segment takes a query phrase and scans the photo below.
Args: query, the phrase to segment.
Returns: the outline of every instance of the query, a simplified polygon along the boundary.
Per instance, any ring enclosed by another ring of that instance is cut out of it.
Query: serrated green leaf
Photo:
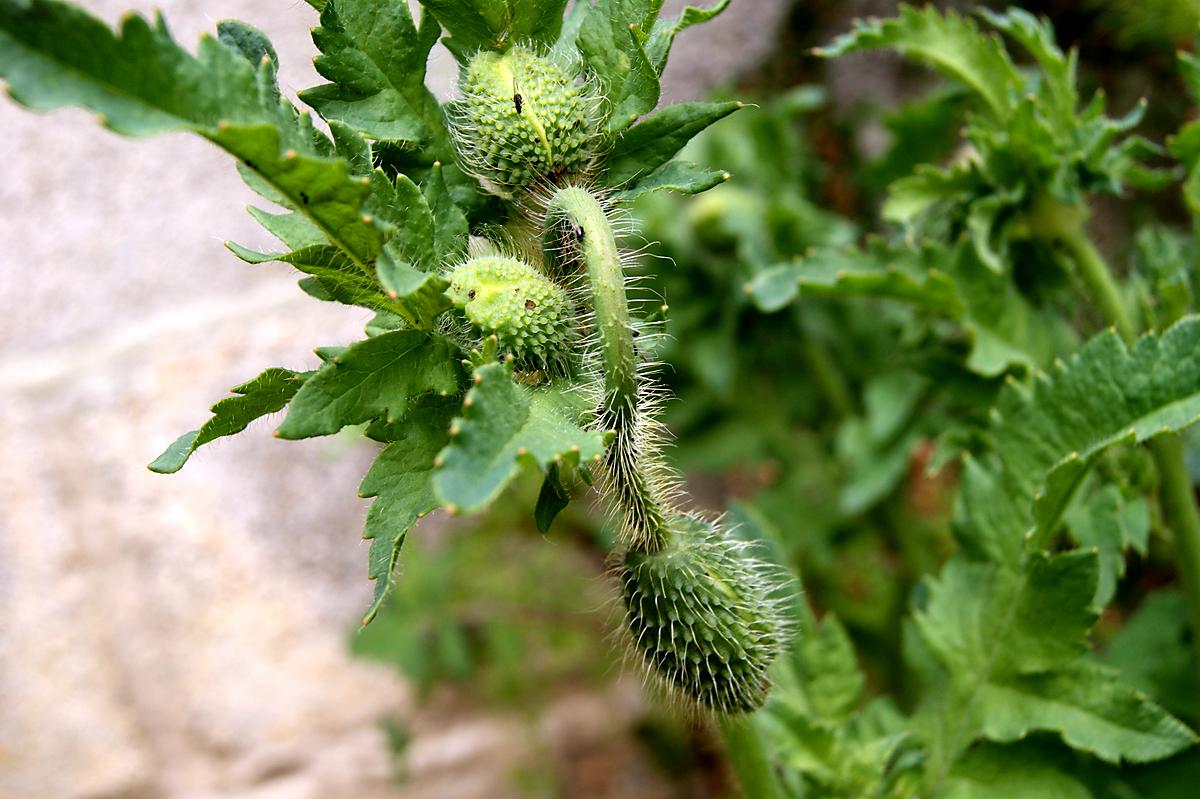
[[[390,298],[395,302],[397,311],[413,326],[423,329],[432,329],[438,316],[452,306],[445,294],[450,282],[439,275],[418,270],[394,256],[389,244],[381,253],[377,261],[377,272],[380,283]]]
[[[649,173],[637,179],[627,188],[614,193],[615,198],[624,201],[630,201],[652,192],[662,190],[678,192],[684,194],[699,194],[725,182],[731,177],[728,172],[708,169],[689,162],[678,160],[671,160]]]
[[[579,396],[562,392],[551,387],[535,390],[513,382],[509,366],[492,363],[475,369],[475,385],[467,395],[461,417],[454,421],[454,438],[441,454],[442,464],[435,476],[435,490],[443,504],[465,514],[478,511],[491,502],[516,475],[522,462],[533,463],[545,470],[558,460],[574,464],[585,462],[603,454],[605,444],[602,432],[584,430],[579,423],[586,408],[581,408]]]
[[[467,218],[459,206],[453,200],[446,185],[441,164],[435,164],[423,188],[425,201],[431,213],[433,232],[433,243],[434,263],[443,267],[454,264],[466,256],[469,231],[469,226]]]
[[[449,36],[443,42],[462,64],[480,50],[503,50],[515,43],[542,45],[551,45],[558,39],[562,24],[566,0],[420,0],[422,5],[438,20]]]
[[[866,679],[859,668],[853,645],[840,621],[830,613],[822,619],[818,628],[802,638],[798,645],[796,659],[811,713],[818,718],[835,720],[847,717],[857,706],[862,697]]]
[[[1148,532],[1149,520],[1148,509],[1143,498],[1139,497],[1137,502],[1129,504],[1145,513],[1130,514],[1120,490],[1116,485],[1108,484],[1072,504],[1064,518],[1070,534],[1079,547],[1097,550],[1100,566],[1099,579],[1094,604],[1098,607],[1105,607],[1115,594],[1117,583],[1125,572],[1125,550]],[[1127,529],[1127,521],[1144,526],[1139,529]]]
[[[1147,762],[1163,759],[1197,744],[1197,737],[1186,726],[1139,692],[1121,684],[1113,672],[1094,664],[1081,662],[1068,669],[1049,674],[1030,674],[991,682],[981,688],[977,696],[984,734],[995,740],[1005,742],[1019,740],[1033,730],[1055,731],[1068,745],[1109,762]]]
[[[534,513],[535,524],[539,532],[544,535],[549,533],[554,520],[560,512],[570,504],[570,494],[563,485],[557,462],[548,468],[536,502]]]
[[[346,124],[337,120],[330,120],[328,124],[333,138],[335,151],[338,156],[345,160],[352,175],[361,178],[371,174],[373,167],[373,160],[370,145],[365,138],[353,128]]]
[[[406,175],[398,174],[393,182],[380,169],[371,174],[371,196],[366,209],[385,226],[390,235],[387,245],[393,256],[419,267],[424,271],[431,271],[437,267],[433,251],[434,235],[434,222],[432,213],[419,187]]]
[[[330,149],[290,105],[275,96],[271,60],[253,66],[239,50],[203,36],[196,58],[176,44],[160,19],[154,27],[137,14],[124,17],[119,36],[86,12],[53,0],[33,0],[27,5],[0,5],[0,74],[8,83],[11,96],[37,111],[78,104],[97,112],[108,128],[131,137],[185,129],[202,135],[233,154],[277,200],[304,214],[336,245],[362,264],[372,259],[382,240],[377,230],[362,220],[360,209],[367,188],[352,180],[343,161],[327,157]]]
[[[978,13],[993,26],[1003,31],[1015,40],[1036,59],[1042,71],[1041,89],[1046,100],[1045,107],[1059,125],[1071,126],[1079,100],[1076,88],[1077,55],[1074,51],[1068,58],[1056,45],[1054,31],[1048,20],[1038,20],[1035,16],[1020,8],[1011,8],[1002,14],[983,7]]]
[[[238,157],[277,191],[286,206],[303,214],[335,245],[364,270],[377,253],[383,241],[382,231],[363,216],[362,209],[368,194],[368,188],[352,176],[344,160],[300,155],[295,149],[280,153],[280,135],[277,129],[267,126],[248,128],[224,126],[210,138]]]
[[[648,177],[661,166],[667,163],[692,138],[710,125],[743,107],[739,101],[679,103],[667,106],[622,134],[616,141],[606,163],[603,179],[606,185],[634,188],[636,179],[643,176]]]
[[[954,318],[960,317],[964,310],[955,285],[946,273],[923,258],[918,251],[885,248],[877,242],[866,250],[850,249],[824,249],[790,263],[773,266],[757,274],[749,285],[750,296],[760,310],[769,313],[781,310],[803,293],[819,296],[889,298],[911,303]]]
[[[318,72],[331,83],[301,91],[300,98],[327,119],[336,119],[376,140],[415,142],[443,141],[447,140],[437,101],[425,86],[426,62],[441,30],[430,15],[416,26],[405,0],[336,0],[327,4],[321,15],[321,26],[313,30],[313,39],[322,54],[313,61]]]
[[[929,599],[925,608],[914,616],[916,627],[929,648],[957,681],[984,683],[998,675],[1042,672],[1070,664],[1087,651],[1087,634],[1098,615],[1092,605],[1098,577],[1098,559],[1093,552],[1072,552],[1049,557],[1036,555],[1018,569],[958,557],[951,559],[938,577],[928,582]]]
[[[1112,330],[1092,338],[1073,356],[1027,386],[1012,382],[1000,395],[993,417],[993,438],[1007,470],[1018,479],[1022,497],[1040,504],[1033,541],[1039,543],[1054,532],[1079,480],[1050,482],[1057,470],[1075,470],[1106,449],[1121,442],[1140,442],[1167,431],[1178,431],[1200,419],[1200,368],[1195,368],[1200,345],[1200,317],[1189,316],[1160,335],[1146,334],[1130,350]]]
[[[1043,753],[1030,746],[1021,748],[986,745],[969,752],[955,764],[943,789],[938,795],[944,799],[1060,799],[1092,799],[1093,795],[1085,785],[1060,769]]]
[[[611,106],[607,128],[611,133],[622,130],[658,105],[660,94],[659,78],[645,51],[641,32],[637,26],[645,22],[645,9],[634,9],[639,3],[626,0],[599,0],[583,16],[576,42],[580,53],[588,66],[600,80]]]
[[[363,625],[373,620],[394,586],[396,567],[401,547],[409,529],[418,519],[439,506],[432,488],[434,460],[447,441],[449,424],[457,405],[456,401],[438,398],[416,403],[406,419],[398,427],[394,441],[383,449],[361,483],[358,494],[364,498],[375,498],[367,515],[362,538],[371,540],[368,575],[374,582],[373,601],[363,618]]]
[[[453,347],[445,340],[422,331],[402,330],[383,334],[356,343],[310,378],[291,402],[287,416],[277,432],[281,438],[294,439],[335,434],[344,427],[383,418],[390,422],[403,418],[412,399],[429,392],[453,392],[457,389],[460,367]]]
[[[227,241],[225,246],[247,263],[258,264],[276,261],[288,263],[300,271],[313,276],[323,291],[322,299],[379,310],[399,310],[398,306],[384,292],[380,285],[351,258],[338,248],[325,244],[311,245],[286,253],[261,253]]]
[[[155,473],[166,474],[178,472],[197,448],[218,438],[233,435],[242,431],[254,420],[283,409],[312,373],[299,373],[280,368],[270,368],[252,380],[234,387],[231,392],[240,396],[225,398],[211,407],[212,416],[200,429],[182,435],[165,450],[148,468]]]
[[[731,0],[719,0],[714,5],[707,7],[686,6],[676,19],[662,19],[655,22],[653,29],[645,45],[646,52],[651,63],[658,74],[662,75],[675,38],[680,32],[694,25],[706,22],[716,17],[728,8]]]
[[[1010,94],[1021,86],[1020,76],[998,39],[982,34],[974,23],[953,11],[943,14],[931,6],[921,9],[902,5],[896,18],[859,21],[852,32],[840,36],[828,46],[819,50],[821,55],[830,57],[882,48],[894,49],[908,56],[927,63],[944,74],[967,85],[983,99],[992,112],[1001,117],[1005,116],[1011,104]]]

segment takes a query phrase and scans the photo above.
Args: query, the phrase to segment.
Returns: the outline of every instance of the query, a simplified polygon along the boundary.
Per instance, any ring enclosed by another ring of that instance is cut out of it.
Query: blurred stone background
[[[350,439],[279,443],[267,423],[200,451],[178,476],[155,476],[144,468],[170,441],[207,418],[207,406],[265,367],[312,368],[311,346],[344,344],[359,337],[367,315],[307,298],[283,265],[245,266],[223,248],[225,238],[263,250],[275,245],[242,209],[257,199],[241,184],[229,158],[204,142],[179,134],[132,142],[103,130],[83,111],[36,115],[0,100],[7,155],[0,167],[0,692],[0,799],[270,798],[502,797],[516,794],[506,776],[513,764],[546,755],[579,764],[599,747],[621,752],[623,731],[643,700],[634,680],[616,683],[612,695],[568,697],[552,706],[531,738],[503,718],[482,714],[423,720],[395,672],[349,658],[346,644],[370,595],[361,525],[367,504],[354,495],[375,451]],[[770,48],[787,0],[736,0],[728,14],[681,37],[665,81],[668,101],[700,98],[711,84],[755,65]],[[190,47],[222,17],[245,19],[271,35],[282,59],[281,84],[290,92],[317,83],[308,31],[317,14],[301,0],[160,0],[177,39]],[[401,787],[381,720],[388,716],[409,720],[415,737],[405,749]],[[589,796],[629,796],[637,765],[621,776],[602,767]],[[149,0],[83,0],[81,4],[111,23],[127,8],[150,12]],[[439,46],[429,71],[441,96],[452,91],[455,64]]]

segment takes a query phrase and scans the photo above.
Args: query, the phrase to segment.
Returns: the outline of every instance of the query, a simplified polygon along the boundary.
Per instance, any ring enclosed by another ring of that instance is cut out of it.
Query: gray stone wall
[[[144,468],[176,435],[204,421],[207,406],[266,365],[312,368],[311,346],[345,344],[359,336],[367,314],[308,299],[281,265],[245,266],[224,249],[225,238],[263,250],[275,244],[241,208],[260,201],[241,184],[229,159],[206,143],[179,134],[132,142],[108,133],[80,110],[36,116],[2,100],[0,116],[7,152],[0,168],[0,675],[0,798],[237,797],[241,799],[507,795],[500,781],[506,763],[521,759],[501,719],[426,725],[412,746],[408,789],[394,787],[392,755],[377,722],[387,714],[411,719],[414,706],[403,682],[389,671],[349,659],[345,642],[370,594],[360,527],[366,507],[354,491],[373,456],[372,447],[347,439],[278,443],[268,422],[204,450],[178,476],[155,476]],[[113,23],[124,9],[161,7],[178,39],[189,47],[221,17],[246,19],[272,36],[282,59],[282,85],[290,92],[317,83],[308,33],[317,15],[301,0],[87,0],[81,4]],[[666,82],[668,97],[686,100],[760,56],[786,3],[781,0],[738,0],[723,18],[682,38]],[[586,743],[631,713],[627,688],[618,687],[620,701],[573,700],[549,714],[544,739],[561,747],[577,728]],[[451,92],[455,65],[440,47],[429,70],[439,93]],[[435,787],[448,774],[459,780],[451,794]]]

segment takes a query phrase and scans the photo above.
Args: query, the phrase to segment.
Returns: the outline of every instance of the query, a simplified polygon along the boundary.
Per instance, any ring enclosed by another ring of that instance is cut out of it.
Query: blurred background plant
[[[889,187],[922,164],[961,165],[973,154],[959,138],[972,103],[971,92],[895,61],[887,61],[891,96],[843,91],[850,65],[794,56],[799,49],[822,44],[848,25],[845,3],[799,2],[778,41],[779,56],[720,92],[759,105],[715,125],[690,145],[682,158],[724,166],[733,179],[698,198],[644,196],[631,211],[642,223],[627,245],[645,250],[638,270],[667,307],[667,337],[656,354],[673,397],[666,417],[678,443],[673,456],[703,505],[726,508],[745,536],[760,542],[804,579],[807,636],[780,675],[783,706],[811,703],[814,659],[829,666],[821,724],[855,719],[860,748],[835,768],[872,772],[868,744],[876,734],[900,734],[920,695],[921,670],[896,665],[915,658],[906,617],[956,548],[954,499],[960,488],[959,454],[987,448],[988,414],[1010,373],[1020,376],[1074,350],[1095,319],[1076,302],[1070,269],[1032,238],[1005,240],[1011,278],[929,242],[945,232],[931,227],[903,239],[881,213]],[[527,515],[539,486],[525,483],[508,509],[411,537],[399,590],[377,623],[352,639],[355,653],[394,665],[417,684],[428,703],[465,700],[517,711],[533,722],[549,701],[579,686],[602,686],[622,670],[608,655],[610,590],[601,577],[612,532],[577,502],[540,538]],[[1095,531],[1118,520],[1116,560],[1100,581],[1096,660],[1119,670],[1124,679],[1188,723],[1200,722],[1184,598],[1173,589],[1173,550],[1160,517],[1142,495],[1156,484],[1155,467],[1141,449],[1119,447],[1105,454],[1065,516],[1066,535],[1080,546],[1108,546]],[[1124,110],[1149,93],[1149,110],[1138,132],[1161,143],[1187,121],[1174,49],[1189,46],[1200,12],[1192,0],[1090,0],[1086,7],[1048,0],[1022,4],[1056,22],[1060,43],[1081,48],[1081,86],[1108,90],[1111,107]],[[1188,210],[1177,192],[1142,191],[1095,203],[1102,248],[1126,268],[1124,289],[1148,327],[1162,330],[1195,304],[1195,247]],[[681,796],[718,795],[732,783],[712,754],[711,734],[652,708],[640,723],[638,738]],[[1120,784],[1137,795],[1171,796],[1169,786],[1200,770],[1196,757],[1184,755],[1164,767],[1118,770],[1099,763],[1082,766],[1093,786]],[[793,748],[795,795],[811,795],[834,755],[801,751],[812,730],[784,714],[778,745]],[[1061,743],[1039,737],[1040,753],[989,744],[975,758],[983,770],[1009,758],[1060,763],[1073,757]],[[571,795],[562,780],[535,780],[529,795]],[[1190,475],[1200,477],[1199,436],[1188,436]],[[1172,168],[1172,161],[1154,152],[1155,166]]]

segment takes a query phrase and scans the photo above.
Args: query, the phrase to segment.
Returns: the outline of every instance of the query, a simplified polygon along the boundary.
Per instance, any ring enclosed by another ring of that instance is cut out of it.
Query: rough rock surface
[[[369,447],[347,439],[278,443],[262,422],[237,439],[208,446],[172,478],[151,474],[144,468],[172,438],[205,419],[207,405],[266,365],[311,368],[313,344],[343,344],[358,336],[366,314],[313,301],[294,288],[295,276],[278,266],[247,267],[224,250],[224,238],[267,249],[273,243],[239,207],[254,200],[221,152],[181,134],[129,142],[99,128],[86,112],[34,116],[3,99],[0,108],[7,154],[0,170],[0,582],[0,797],[296,799],[342,797],[496,796],[507,765],[532,758],[539,745],[511,733],[508,721],[487,717],[419,724],[403,768],[411,782],[398,789],[381,717],[414,714],[405,686],[392,672],[349,658],[345,641],[369,596],[365,545],[357,542],[366,505],[353,493],[373,454]],[[281,56],[284,88],[291,91],[317,82],[308,32],[316,13],[300,0],[274,4],[247,0],[159,0],[177,38],[190,46],[221,17],[243,18],[272,35]],[[785,3],[741,0],[740,9],[680,40],[667,95],[684,99],[756,57]],[[537,738],[564,751],[611,739],[611,726],[629,719],[639,699],[620,687],[619,698],[584,696],[563,701],[548,713]],[[126,7],[150,11],[150,0],[86,0],[82,4],[112,23]],[[454,64],[439,47],[430,70],[441,95],[452,90]]]

